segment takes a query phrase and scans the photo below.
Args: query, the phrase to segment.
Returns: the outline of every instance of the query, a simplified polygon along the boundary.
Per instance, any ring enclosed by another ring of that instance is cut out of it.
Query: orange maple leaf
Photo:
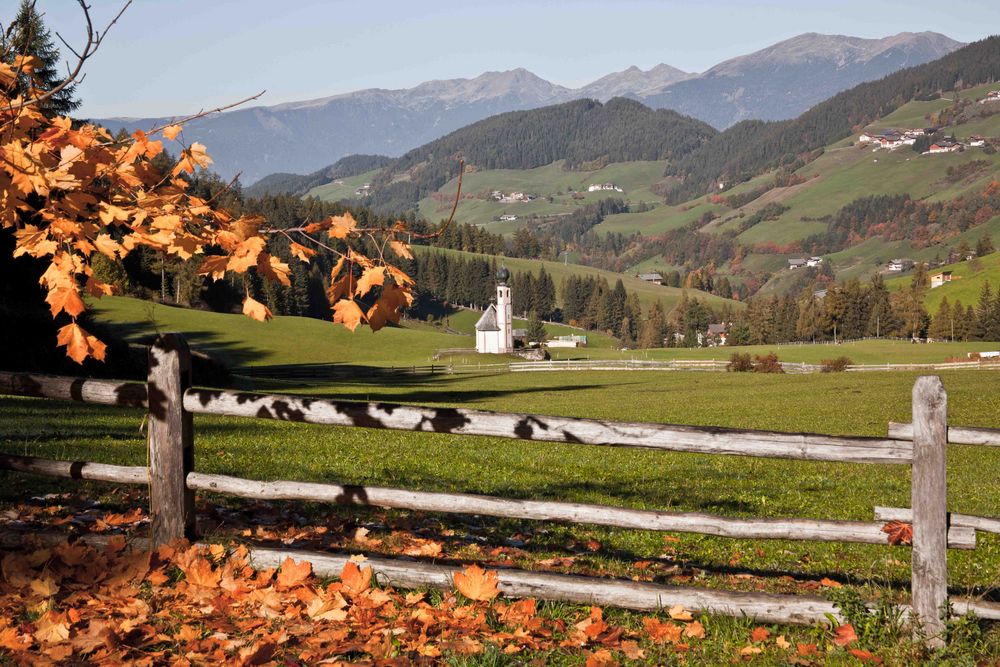
[[[365,270],[360,279],[358,279],[355,291],[355,296],[362,297],[372,290],[376,286],[380,286],[384,284],[385,278],[385,270],[381,267],[374,267]]]
[[[863,662],[871,662],[876,664],[880,664],[884,661],[867,651],[859,649],[850,649],[849,653]]]
[[[585,667],[618,667],[619,663],[614,658],[608,649],[600,649],[588,655],[588,656],[585,662]]]
[[[390,247],[395,254],[406,259],[413,259],[413,256],[408,244],[398,240],[392,240],[390,243]]]
[[[258,321],[264,322],[272,319],[274,314],[263,304],[257,301],[248,295],[245,299],[243,305],[243,314],[248,316]]]
[[[72,317],[78,316],[85,310],[85,306],[75,285],[70,285],[65,287],[61,287],[51,290],[46,297],[46,302],[50,304],[50,310],[53,317],[64,311]]]
[[[751,632],[750,639],[754,643],[766,641],[770,635],[769,631],[763,627],[757,627]]]
[[[357,225],[356,221],[349,212],[339,216],[331,216],[325,223],[329,225],[327,232],[329,237],[335,239],[345,239],[353,232]]]
[[[372,571],[370,567],[359,568],[357,564],[350,560],[345,563],[340,576],[345,592],[351,595],[357,595],[367,590],[370,586]]]
[[[211,562],[205,558],[198,556],[193,559],[184,570],[187,581],[193,585],[209,588],[217,588],[221,579],[221,574],[218,570],[213,570]]]
[[[704,638],[706,635],[704,627],[702,623],[698,621],[693,621],[684,628],[683,635],[684,637],[693,638]]]
[[[342,324],[351,331],[355,331],[358,326],[364,321],[365,316],[355,301],[348,299],[341,299],[333,306],[334,314],[334,322]]]
[[[912,524],[899,521],[890,521],[883,526],[881,530],[887,534],[887,540],[889,544],[896,545],[912,545],[912,533],[913,531]]]
[[[693,619],[692,613],[684,609],[683,605],[679,604],[672,607],[669,611],[670,617],[675,620],[686,621],[692,621]]]
[[[485,571],[474,563],[461,572],[456,572],[453,576],[455,586],[458,591],[471,600],[484,601],[492,600],[499,595],[498,582],[498,574],[494,571]]]
[[[644,629],[654,643],[662,643],[667,642],[675,644],[679,642],[681,637],[682,627],[668,621],[661,621],[654,617],[643,617],[643,623]]]
[[[304,262],[309,262],[312,257],[316,254],[316,251],[295,242],[290,242],[290,254]]]
[[[0,629],[0,648],[12,651],[26,651],[32,646],[33,642],[30,635],[22,634],[16,628],[10,627]]]
[[[67,355],[79,364],[88,357],[92,357],[98,360],[105,360],[106,345],[74,322],[64,326],[58,331],[57,344],[67,348]]]
[[[177,176],[180,172],[185,172],[193,174],[197,165],[205,169],[214,162],[206,152],[206,147],[202,144],[198,142],[193,142],[189,148],[182,150],[180,159],[172,172],[172,176]]]
[[[174,124],[166,127],[162,130],[162,133],[165,138],[169,140],[174,140],[178,134],[182,131],[182,126],[178,124]]]
[[[279,572],[277,576],[277,583],[279,587],[288,588],[301,584],[312,574],[312,567],[310,562],[304,560],[297,564],[291,557],[287,557],[282,564]]]
[[[858,640],[858,638],[852,625],[850,624],[845,624],[837,627],[834,631],[834,638],[832,639],[832,643],[838,646],[844,647]]]

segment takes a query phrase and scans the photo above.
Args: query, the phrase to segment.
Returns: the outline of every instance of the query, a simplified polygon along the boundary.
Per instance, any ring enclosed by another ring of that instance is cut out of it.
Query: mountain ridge
[[[536,108],[583,98],[606,100],[618,96],[637,99],[654,108],[669,108],[722,128],[745,118],[793,117],[820,100],[862,81],[880,77],[897,68],[932,59],[943,48],[953,48],[958,42],[936,33],[903,33],[878,40],[807,33],[756,52],[725,61],[701,74],[691,74],[662,63],[646,71],[633,67],[606,75],[575,89],[552,83],[523,68],[486,72],[471,78],[439,79],[400,89],[372,88],[331,96],[235,110],[193,121],[184,129],[187,140],[204,142],[216,160],[215,169],[226,178],[242,172],[244,182],[252,183],[273,172],[308,174],[323,168],[350,154],[381,154],[397,156],[465,126],[498,113]],[[810,42],[822,44],[829,55],[830,43],[856,51],[865,45],[874,55],[839,69],[826,65],[828,85],[817,85],[814,70],[821,65],[797,65],[789,58]],[[723,76],[717,68],[729,63],[753,64],[774,53],[785,53],[784,77],[756,75],[755,83],[734,92],[730,74]],[[143,129],[171,120],[169,116],[144,118],[120,117],[95,120],[113,131]],[[806,94],[778,97],[768,83],[777,82],[788,88],[807,90]],[[886,44],[885,48],[873,50],[869,43]]]

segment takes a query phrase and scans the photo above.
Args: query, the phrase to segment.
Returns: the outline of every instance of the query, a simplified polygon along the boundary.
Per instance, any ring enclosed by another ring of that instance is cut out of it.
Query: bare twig
[[[70,47],[71,51],[77,56],[77,62],[66,78],[53,88],[41,95],[15,104],[11,103],[1,111],[10,112],[19,110],[39,103],[50,98],[71,84],[76,83],[82,80],[81,72],[85,63],[98,49],[109,31],[117,22],[132,3],[132,0],[127,0],[121,9],[102,31],[95,31],[89,7],[84,0],[77,0],[83,13],[87,36],[85,44],[79,53]],[[56,36],[66,45],[65,40],[57,31]]]
[[[435,232],[431,234],[416,235],[418,234],[411,235],[411,238],[424,239],[440,237],[450,226],[456,213],[458,204],[460,200],[462,188],[462,181],[464,173],[464,160],[460,160],[459,165],[460,169],[458,178],[457,189],[449,217],[443,225]]]
[[[239,101],[208,110],[202,110],[196,113],[178,120],[174,120],[146,131],[147,134],[154,134],[172,125],[182,125],[194,120],[210,115],[223,112],[236,107],[258,99],[266,93],[265,89],[256,94]]]

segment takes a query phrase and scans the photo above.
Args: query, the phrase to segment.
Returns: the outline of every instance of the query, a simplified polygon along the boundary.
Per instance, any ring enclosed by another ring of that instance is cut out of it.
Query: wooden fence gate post
[[[193,539],[195,534],[194,492],[186,488],[187,473],[193,470],[193,427],[192,414],[183,409],[183,394],[191,385],[191,355],[185,339],[179,334],[172,333],[159,336],[149,350],[148,391],[149,406],[148,425],[151,530],[152,548],[182,538]]]
[[[947,399],[947,394],[938,376],[921,376],[914,384],[912,396],[913,450],[911,493],[913,534],[911,586],[912,592],[912,607],[921,631],[930,646],[940,646],[944,644],[942,614],[947,601]]]

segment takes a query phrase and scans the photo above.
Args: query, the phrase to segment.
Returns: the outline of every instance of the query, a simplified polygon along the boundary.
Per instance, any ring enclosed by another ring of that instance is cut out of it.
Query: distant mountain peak
[[[929,32],[914,33],[904,32],[882,38],[872,39],[832,34],[809,32],[792,37],[755,52],[724,61],[708,70],[704,76],[740,76],[749,68],[765,66],[786,66],[820,61],[833,62],[842,67],[854,64],[863,64],[891,49],[901,48],[920,51],[920,64],[940,57],[964,45],[939,33]]]
[[[581,96],[592,97],[603,101],[618,96],[631,96],[640,98],[653,94],[674,83],[696,76],[664,63],[661,63],[645,71],[637,66],[633,65],[622,71],[609,74],[577,90]]]

